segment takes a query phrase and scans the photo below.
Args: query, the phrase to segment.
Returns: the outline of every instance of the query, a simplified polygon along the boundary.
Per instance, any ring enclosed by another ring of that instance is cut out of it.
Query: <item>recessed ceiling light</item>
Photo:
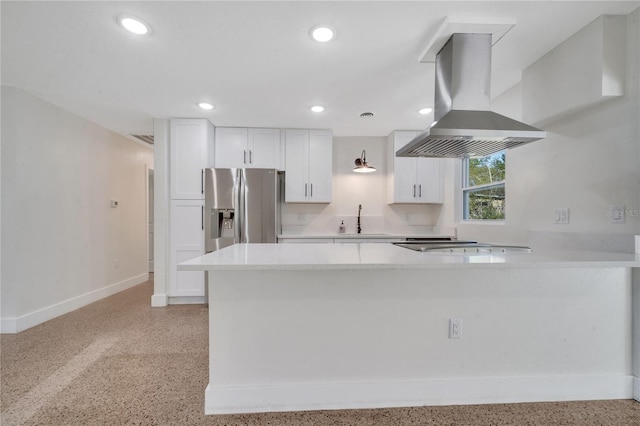
[[[311,34],[313,39],[319,42],[326,42],[331,40],[334,36],[334,32],[331,28],[324,26],[317,26],[311,29]]]
[[[150,33],[150,26],[140,19],[129,16],[120,16],[118,19],[119,23],[126,29],[131,32],[138,35],[144,35]]]
[[[311,107],[310,110],[317,113],[323,112],[326,109],[322,106],[316,105]]]
[[[431,113],[434,110],[431,108],[425,107],[427,108],[423,108],[419,110],[418,109],[418,113],[424,115]]]
[[[198,105],[199,107],[205,110],[210,110],[214,109],[214,105],[211,104],[206,102],[202,102],[198,103]]]

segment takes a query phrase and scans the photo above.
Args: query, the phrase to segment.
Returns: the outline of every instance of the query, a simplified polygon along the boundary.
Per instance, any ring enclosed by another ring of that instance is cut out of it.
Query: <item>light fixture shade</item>
[[[370,165],[366,162],[366,154],[365,150],[363,150],[361,156],[361,157],[355,159],[355,166],[353,170],[354,172],[361,173],[368,173],[375,172],[376,168]]]

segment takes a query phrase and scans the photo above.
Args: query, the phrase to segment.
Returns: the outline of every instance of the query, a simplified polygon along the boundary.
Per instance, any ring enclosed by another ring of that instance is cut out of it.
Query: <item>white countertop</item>
[[[589,251],[555,251],[547,250],[530,253],[495,254],[478,254],[472,255],[417,252],[390,244],[372,243],[304,244],[237,244],[184,262],[178,265],[178,270],[312,270],[411,269],[466,268],[555,268],[588,267],[640,267],[640,255],[633,254]]]

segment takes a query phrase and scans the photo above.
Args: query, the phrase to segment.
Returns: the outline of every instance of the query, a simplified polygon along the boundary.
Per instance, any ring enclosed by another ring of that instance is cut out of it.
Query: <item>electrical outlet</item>
[[[305,222],[306,218],[306,217],[305,213],[298,213],[298,222],[303,222],[301,223]]]
[[[113,263],[114,265],[114,269],[119,269],[119,259],[114,259]]]
[[[554,223],[557,224],[568,224],[570,215],[569,214],[569,209],[567,208],[560,208],[562,209],[557,209],[555,210]]]
[[[609,211],[609,219],[611,224],[625,224],[625,205],[611,205]]]
[[[462,336],[462,319],[449,319],[449,338],[452,339],[460,339]]]

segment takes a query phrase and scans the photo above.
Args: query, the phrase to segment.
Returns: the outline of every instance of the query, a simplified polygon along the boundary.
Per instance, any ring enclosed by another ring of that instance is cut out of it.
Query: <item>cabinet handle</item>
[[[246,155],[247,153],[245,149],[243,152],[243,163],[246,164]]]
[[[421,184],[419,184],[419,197],[421,198],[422,197],[421,192]]]
[[[310,187],[310,197],[313,197],[313,185],[311,182]]]
[[[201,169],[201,194],[204,194],[204,169]]]
[[[413,188],[413,196],[415,199],[416,195],[416,186],[414,183]]]
[[[204,206],[201,206],[201,229],[204,230]]]
[[[307,183],[305,183],[305,197],[307,197]]]
[[[249,163],[252,164],[252,150],[249,150]]]

